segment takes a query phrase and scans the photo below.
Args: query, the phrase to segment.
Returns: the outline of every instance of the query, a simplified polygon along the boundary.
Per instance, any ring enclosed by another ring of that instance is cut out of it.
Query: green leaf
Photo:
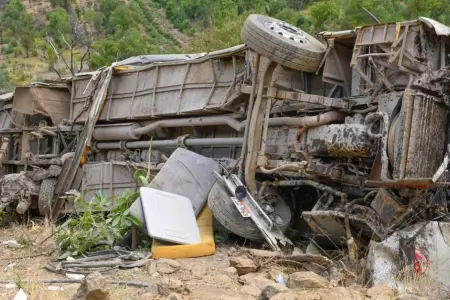
[[[141,221],[137,218],[136,217],[131,215],[131,216],[128,217],[128,218],[134,225],[139,226],[139,227],[143,225]]]
[[[120,220],[120,217],[117,217],[113,219],[112,226],[115,227],[119,224]]]
[[[115,239],[112,232],[108,232],[106,238],[107,236],[107,241],[112,244],[114,243]]]
[[[141,176],[138,177],[140,182],[144,185],[147,186],[149,185],[149,183],[146,177],[141,175]]]
[[[69,257],[70,255],[71,257],[71,253],[72,252],[68,251],[66,252],[60,256],[59,255],[58,260],[63,260]]]

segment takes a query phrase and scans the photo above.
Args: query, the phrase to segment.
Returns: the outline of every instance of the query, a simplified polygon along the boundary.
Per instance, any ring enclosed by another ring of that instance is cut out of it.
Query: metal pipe
[[[269,126],[281,126],[285,125],[288,126],[311,127],[315,127],[323,125],[330,123],[334,121],[341,121],[345,119],[346,114],[341,112],[334,111],[330,111],[314,116],[308,116],[296,118],[290,117],[285,117],[273,118],[269,119]]]
[[[357,110],[352,110],[353,113],[358,113],[363,114],[376,111],[378,108],[378,106],[372,106],[365,109]]]
[[[376,22],[379,23],[381,23],[379,19],[372,13],[367,9],[364,7],[361,8]]]
[[[39,159],[47,159],[56,158],[59,156],[56,154],[38,154],[40,155],[35,155],[34,158]]]
[[[239,121],[229,115],[224,116],[212,116],[192,118],[172,119],[166,119],[153,122],[143,127],[137,128],[132,131],[134,135],[139,135],[139,136],[153,132],[157,129],[164,127],[168,128],[169,127],[199,126],[208,126],[227,125],[239,132],[243,130],[244,128]]]
[[[220,116],[212,116],[191,118],[173,119],[166,119],[153,122],[143,127],[139,127],[140,124],[132,123],[110,126],[98,126],[94,131],[93,138],[98,141],[125,140],[134,140],[139,139],[142,135],[150,133],[161,128],[193,126],[210,126],[227,125],[238,132],[242,132],[246,127],[247,120],[241,122],[236,119],[237,115],[222,115]],[[288,117],[270,118],[268,124],[271,127],[276,126],[315,127],[330,123],[334,121],[340,121],[344,120],[346,115],[342,112],[330,111],[314,116],[308,116],[296,118],[294,117]]]
[[[191,138],[187,137],[184,141],[182,139],[166,140],[153,140],[151,143],[152,148],[159,148],[185,146],[223,146],[242,145],[244,140],[240,137],[232,138]],[[106,150],[121,149],[123,145],[121,142],[96,142],[95,148],[99,150]],[[149,141],[130,141],[125,143],[125,147],[130,149],[143,148],[147,148],[149,145]]]
[[[259,168],[262,173],[267,174],[273,174],[281,171],[292,170],[298,171],[300,169],[305,168],[299,164],[288,164],[282,166],[276,167],[272,169],[267,169],[261,166]]]
[[[49,130],[45,128],[39,128],[38,130],[42,133],[56,137],[57,135],[57,133],[53,131]]]
[[[252,75],[252,83],[250,95],[249,104],[247,110],[247,117],[244,122],[245,126],[244,137],[244,142],[242,146],[241,155],[241,159],[239,163],[239,167],[238,176],[241,181],[244,180],[243,177],[244,163],[246,155],[248,135],[249,133],[249,125],[254,103],[256,90],[257,78],[259,70],[260,58],[260,54],[255,52],[256,53],[255,60],[256,58],[255,64],[255,68]]]
[[[134,130],[140,127],[140,125],[135,123],[126,123],[124,124],[119,124],[111,126],[112,125],[101,126],[97,126],[94,131],[93,136],[94,140],[100,141],[123,140],[136,140],[140,138],[140,136],[135,134]]]
[[[356,37],[356,30],[345,30],[343,31],[328,31],[320,32],[319,35],[320,35],[324,38],[337,38]]]

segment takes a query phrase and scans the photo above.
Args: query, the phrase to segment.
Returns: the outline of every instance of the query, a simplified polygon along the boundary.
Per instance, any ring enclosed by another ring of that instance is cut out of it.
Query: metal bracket
[[[449,156],[450,150],[450,144],[448,144],[447,149],[447,151],[441,164],[434,175],[433,174],[432,181],[433,183],[437,182],[443,174],[445,170],[446,170],[450,160]]]
[[[281,251],[279,244],[283,246],[293,245],[292,241],[286,237],[279,227],[275,225],[270,218],[260,206],[240,180],[234,173],[228,178],[215,173],[215,174],[227,187],[231,195],[241,201],[248,211],[252,220],[261,232],[263,236],[270,246],[275,251]],[[236,192],[238,188],[246,191],[243,197],[237,197]]]

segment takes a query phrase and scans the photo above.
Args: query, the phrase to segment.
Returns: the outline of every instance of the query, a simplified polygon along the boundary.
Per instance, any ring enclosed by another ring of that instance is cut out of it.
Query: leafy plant
[[[143,225],[138,219],[131,215],[129,208],[139,195],[138,191],[133,191],[125,190],[123,194],[114,201],[115,205],[110,212],[111,202],[100,191],[92,201],[85,201],[84,196],[80,194],[75,200],[75,204],[76,210],[81,212],[68,219],[65,223],[57,227],[55,233],[55,241],[62,254],[59,259],[80,255],[96,247],[109,247],[119,241],[130,228],[133,224],[139,226]]]

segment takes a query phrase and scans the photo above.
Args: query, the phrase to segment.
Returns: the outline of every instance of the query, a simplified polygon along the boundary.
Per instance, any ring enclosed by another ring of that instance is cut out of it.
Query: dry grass
[[[403,269],[398,276],[398,279],[401,283],[399,290],[400,293],[410,293],[415,294],[421,296],[429,297],[432,299],[449,299],[450,295],[450,289],[432,279],[429,275],[432,274],[437,274],[436,270],[429,269],[426,274],[418,274],[412,267]]]

